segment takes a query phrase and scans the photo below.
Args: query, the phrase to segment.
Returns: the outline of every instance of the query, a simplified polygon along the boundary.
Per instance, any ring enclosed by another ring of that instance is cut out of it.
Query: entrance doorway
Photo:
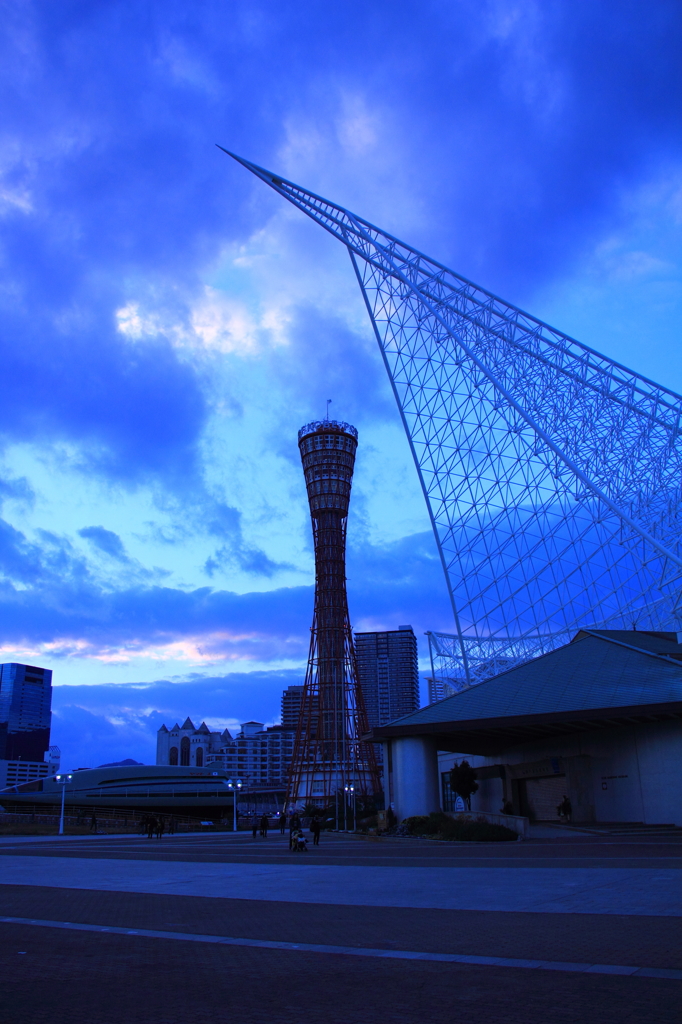
[[[519,780],[519,794],[522,814],[531,820],[558,821],[557,806],[561,803],[564,796],[568,795],[566,775],[554,775],[547,777]]]

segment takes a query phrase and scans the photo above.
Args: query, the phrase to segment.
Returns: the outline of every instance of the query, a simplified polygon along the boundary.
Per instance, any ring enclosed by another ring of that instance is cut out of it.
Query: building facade
[[[211,732],[204,722],[197,729],[188,716],[182,727],[176,725],[170,730],[163,724],[157,733],[157,764],[202,768],[210,765],[224,770],[232,778],[241,780],[244,786],[285,786],[293,752],[295,729],[282,726],[265,727],[259,722],[242,723],[239,733],[233,738],[228,730]]]
[[[232,739],[229,730],[211,732],[203,721],[198,729],[188,716],[181,727],[176,723],[169,731],[164,723],[159,729],[157,735],[157,765],[166,765],[188,767],[203,767]]]
[[[427,677],[428,693],[428,703],[432,704],[451,696],[457,692],[457,688],[451,683],[441,678],[435,677]]]
[[[217,759],[229,775],[234,778],[240,778],[245,786],[285,786],[292,758],[295,735],[295,729],[282,726],[273,726],[265,729],[261,723],[249,722],[243,724],[237,737],[224,747]]]
[[[373,728],[384,725],[390,721],[413,713],[420,708],[417,641],[411,625],[406,625],[392,631],[355,633],[355,642],[359,681],[362,690],[369,726]]]
[[[50,669],[14,663],[0,665],[0,760],[42,762],[50,743],[52,682],[52,673]]]
[[[32,761],[0,759],[0,789],[23,784],[50,777],[59,772],[61,755],[59,747],[51,745],[44,755],[44,761]]]

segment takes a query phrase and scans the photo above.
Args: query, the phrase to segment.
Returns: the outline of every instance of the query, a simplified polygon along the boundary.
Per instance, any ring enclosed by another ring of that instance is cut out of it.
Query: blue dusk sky
[[[55,671],[53,735],[69,768],[125,758],[153,762],[155,729],[189,715],[219,728],[250,719],[276,722],[282,687],[302,680],[312,609],[313,558],[306,500],[296,441],[298,427],[326,412],[357,425],[360,441],[349,528],[349,601],[356,629],[415,627],[425,668],[425,629],[453,629],[446,591],[405,437],[344,247],[214,147],[218,143],[352,210],[593,347],[682,392],[681,316],[682,156],[680,68],[682,6],[678,0],[386,0],[334,3],[251,0],[6,0],[0,33],[2,94],[0,169],[2,450],[0,547],[2,660],[44,664]]]

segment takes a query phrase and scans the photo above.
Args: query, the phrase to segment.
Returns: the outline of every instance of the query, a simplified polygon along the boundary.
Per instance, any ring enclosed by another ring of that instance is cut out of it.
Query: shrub
[[[406,828],[409,834],[414,835],[419,835],[428,834],[427,830],[429,826],[429,815],[419,815],[406,818],[401,824]]]
[[[506,826],[489,823],[485,819],[473,820],[467,817],[461,818],[454,818],[442,812],[434,812],[428,815],[419,815],[404,819],[401,825],[410,835],[421,836],[434,836],[445,840],[458,841],[511,841],[517,839],[517,834]]]
[[[503,825],[493,824],[486,821],[473,821],[469,819],[449,819],[448,824],[444,826],[441,832],[442,838],[450,840],[465,841],[512,841],[517,839],[517,833]]]

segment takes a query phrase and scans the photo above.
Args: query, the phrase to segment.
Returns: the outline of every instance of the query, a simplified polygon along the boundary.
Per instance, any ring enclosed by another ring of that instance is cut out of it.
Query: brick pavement
[[[454,953],[682,969],[682,937],[679,918],[517,913],[307,904],[181,896],[60,889],[48,887],[0,885],[0,915],[102,925],[285,941],[433,952]]]
[[[449,1024],[461,1020],[471,1024],[657,1024],[671,1024],[679,1019],[680,983],[656,979],[560,974],[431,963],[395,962],[265,950],[203,946],[125,936],[84,934],[14,926],[9,933],[0,925],[0,972],[3,978],[3,1024],[184,1024],[200,1020],[204,1024],[280,1024],[303,1021],[307,1024],[423,1024]]]
[[[229,1024],[375,1024],[502,1024],[668,1024],[679,1019],[680,982],[662,979],[565,973],[249,948],[0,924],[1,1024]],[[39,885],[0,885],[0,915],[272,940],[599,963],[665,968],[682,966],[679,918],[637,916],[356,906],[61,888]],[[447,862],[461,868],[482,858],[526,871],[538,866],[604,862],[602,866],[677,866],[682,848],[677,844],[585,842],[512,844],[499,853],[490,846],[446,851]],[[428,844],[369,845],[344,837],[330,838],[324,855],[339,865],[358,856],[365,864],[440,865],[444,854]],[[194,866],[235,855],[216,837],[206,836],[171,847],[180,836],[153,849],[137,844],[118,851],[123,859],[168,861],[180,854]],[[272,853],[242,844],[239,857],[249,858],[256,870]],[[64,844],[43,844],[47,857],[64,857]],[[73,855],[82,856],[86,844],[94,852],[95,843],[72,843]],[[100,837],[109,845],[96,856],[112,857],[110,840]],[[28,844],[23,851],[35,858],[37,844]],[[16,855],[20,850],[3,845],[3,851]]]
[[[675,837],[660,839],[644,838],[624,840],[620,837],[569,837],[558,840],[499,843],[449,843],[415,839],[378,839],[324,833],[320,847],[310,848],[306,856],[309,861],[321,864],[435,866],[465,866],[486,865],[563,867],[572,865],[632,867],[682,865],[682,839]],[[167,836],[160,841],[134,837],[42,837],[38,839],[0,839],[0,855],[31,854],[31,856],[183,861],[187,862],[288,863],[292,858],[288,850],[288,840],[276,834],[254,841],[245,833],[209,833]]]

